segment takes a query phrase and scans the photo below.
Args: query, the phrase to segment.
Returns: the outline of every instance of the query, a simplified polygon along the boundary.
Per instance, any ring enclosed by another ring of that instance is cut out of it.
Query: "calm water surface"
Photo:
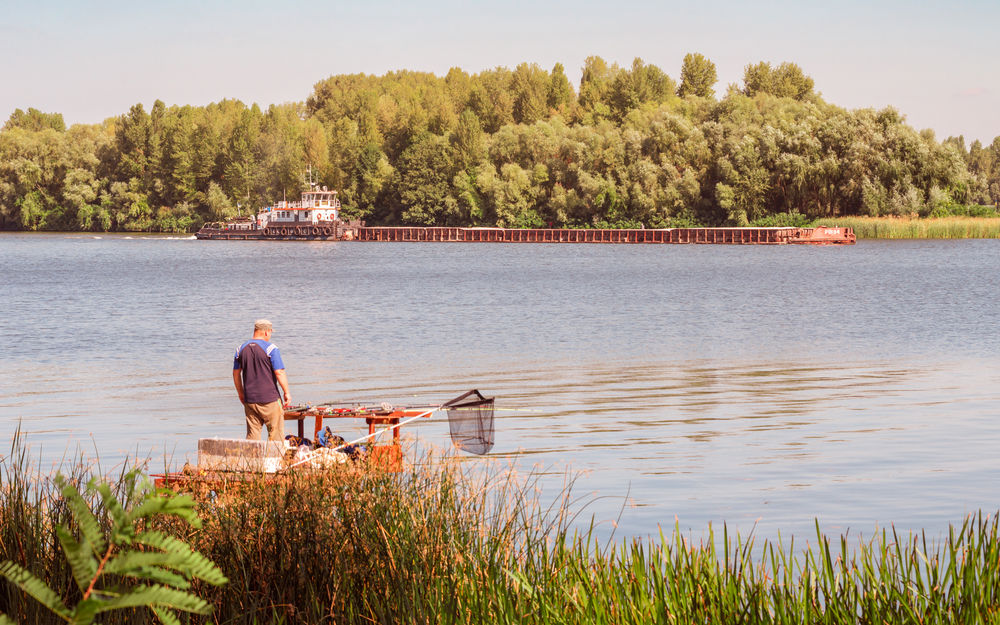
[[[766,537],[811,534],[814,517],[826,531],[871,533],[878,525],[940,533],[970,512],[1000,508],[1000,372],[999,241],[860,242],[854,247],[684,246],[201,242],[188,238],[0,234],[0,332],[7,348],[0,362],[0,434],[8,442],[20,422],[35,455],[49,465],[78,447],[110,466],[129,454],[172,459],[173,467],[195,457],[198,437],[242,437],[242,413],[230,380],[231,355],[258,317],[272,318],[296,401],[389,401],[395,404],[438,403],[474,387],[497,397],[497,444],[490,460],[542,472],[547,489],[558,491],[570,471],[598,522],[620,517],[618,533],[643,535],[674,523],[698,534],[711,522]],[[443,417],[403,431],[412,445],[445,447],[449,442]],[[346,437],[362,430],[353,424],[340,430]]]

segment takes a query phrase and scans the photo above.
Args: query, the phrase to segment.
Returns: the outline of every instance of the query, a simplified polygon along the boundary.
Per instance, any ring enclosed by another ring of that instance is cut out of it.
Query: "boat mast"
[[[311,192],[317,184],[313,181],[313,173],[312,169],[311,164],[307,164],[307,182],[309,186]]]

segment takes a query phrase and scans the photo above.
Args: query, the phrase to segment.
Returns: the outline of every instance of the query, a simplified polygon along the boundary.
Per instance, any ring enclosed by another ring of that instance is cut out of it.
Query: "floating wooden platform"
[[[291,232],[269,228],[267,232],[256,230],[201,229],[196,236],[200,239],[233,240],[301,240],[312,241],[355,240],[365,242],[456,242],[511,243],[586,243],[641,244],[736,244],[759,245],[803,244],[820,245],[853,244],[857,241],[852,228],[823,226],[807,228],[783,227],[761,228],[678,228],[656,229],[522,229],[500,228],[426,227],[375,227],[358,227],[351,231],[349,236],[327,235],[322,232],[315,234],[308,228],[295,229]]]

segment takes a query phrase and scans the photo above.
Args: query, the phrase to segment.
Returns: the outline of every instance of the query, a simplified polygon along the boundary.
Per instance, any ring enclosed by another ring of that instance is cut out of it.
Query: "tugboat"
[[[302,192],[300,201],[295,202],[281,201],[263,208],[257,215],[235,219],[225,222],[206,223],[195,235],[197,239],[245,240],[251,239],[296,240],[354,240],[358,238],[360,230],[365,224],[361,221],[344,222],[340,218],[340,204],[335,191],[309,181],[310,190]]]

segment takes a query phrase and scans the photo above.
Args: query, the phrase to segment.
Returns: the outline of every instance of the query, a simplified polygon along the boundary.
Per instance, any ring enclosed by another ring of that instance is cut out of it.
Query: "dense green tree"
[[[221,186],[213,181],[210,184],[206,194],[206,201],[208,209],[208,217],[213,220],[217,220],[221,221],[233,218],[237,215],[237,208],[224,191]]]
[[[264,200],[269,203],[286,199],[290,196],[295,197],[304,186],[303,174],[307,168],[302,133],[302,119],[305,115],[304,107],[291,104],[271,106],[266,115],[259,143],[265,182]]]
[[[448,72],[444,80],[445,85],[444,89],[451,101],[453,110],[458,111],[464,110],[468,105],[472,87],[472,78],[463,69],[456,67],[452,67]]]
[[[572,87],[565,73],[565,67],[560,63],[556,63],[550,73],[549,83],[546,102],[549,108],[554,111],[560,113],[564,113],[573,106],[575,99],[575,95]]]
[[[503,126],[514,122],[514,101],[512,89],[513,76],[509,69],[503,68],[496,69],[483,72],[474,76],[469,98],[469,107],[479,118],[485,131],[492,134],[496,132]]]
[[[346,218],[366,219],[375,214],[379,206],[384,204],[384,196],[389,184],[393,178],[395,171],[388,159],[376,143],[368,143],[362,148],[357,162],[356,181],[354,196],[346,200],[351,203],[344,206],[344,214]]]
[[[971,144],[968,153],[964,155],[969,172],[977,178],[981,188],[980,193],[983,200],[1000,207],[1000,137],[997,137],[991,145],[984,147],[978,139]]]
[[[137,178],[132,178],[127,182],[113,182],[110,187],[101,197],[102,208],[110,214],[111,224],[116,230],[133,231],[142,231],[151,229],[153,221],[153,214],[148,201],[148,196],[143,192],[141,180]]]
[[[222,175],[222,188],[228,197],[235,198],[239,213],[243,213],[243,209],[254,210],[261,206],[262,159],[260,137],[263,121],[263,115],[257,106],[242,110],[231,132],[221,159]],[[324,143],[322,155],[325,161],[326,156]]]
[[[64,183],[63,198],[63,204],[69,212],[75,216],[76,223],[71,225],[85,231],[98,230],[107,230],[110,225],[110,216],[101,214],[100,208],[97,203],[101,188],[100,181],[96,179],[92,171],[78,168],[68,171]]]
[[[631,70],[618,70],[611,81],[606,94],[612,117],[620,122],[633,110],[645,104],[661,104],[674,94],[676,86],[673,80],[655,65],[647,65],[637,57],[633,62]]]
[[[512,111],[514,122],[524,124],[532,124],[547,115],[550,78],[547,73],[536,64],[521,63],[516,68],[511,78],[511,88],[513,99],[513,107]]]
[[[584,123],[592,124],[603,119],[608,119],[611,115],[611,110],[607,103],[607,93],[612,79],[620,70],[617,65],[609,66],[600,56],[591,56],[586,58],[582,72],[578,102],[584,114],[583,119]]]
[[[112,181],[127,182],[133,179],[141,180],[145,178],[149,164],[150,141],[152,130],[151,119],[140,102],[132,106],[127,114],[118,117],[115,123],[115,141],[114,164],[112,172]]]
[[[77,136],[50,128],[36,131],[16,127],[0,133],[0,223],[3,227],[29,230],[52,229],[64,229],[72,226],[74,216],[67,211],[62,199],[67,172],[77,168],[93,168],[96,162],[95,158],[86,159],[87,152],[81,153],[72,140]]]
[[[479,165],[486,158],[486,148],[483,129],[479,120],[474,112],[468,109],[463,111],[451,139],[454,150],[456,162],[464,169],[469,170]]]
[[[161,158],[157,168],[157,177],[163,181],[163,204],[169,206],[184,202],[189,202],[194,199],[198,190],[194,172],[194,164],[193,151],[196,113],[192,107],[186,106],[170,112],[164,119],[162,137]]]
[[[525,170],[515,163],[505,163],[498,173],[491,163],[481,167],[476,179],[476,184],[485,200],[485,215],[489,222],[501,227],[542,227],[544,223],[534,209],[537,187],[533,183],[531,172]]]
[[[451,182],[456,172],[451,145],[441,137],[427,133],[419,139],[401,155],[394,183],[398,196],[401,222],[411,225],[458,225],[459,205],[452,193]]]
[[[681,73],[681,82],[676,93],[681,97],[692,96],[707,98],[714,97],[714,86],[718,79],[715,64],[700,53],[689,53],[684,56]]]
[[[18,108],[12,113],[7,122],[3,126],[2,130],[11,130],[16,128],[36,132],[50,129],[63,133],[66,129],[62,114],[58,113],[44,113],[34,108],[29,108],[26,112]]]
[[[335,189],[339,189],[343,193],[345,201],[353,204],[355,200],[355,178],[361,151],[372,141],[366,141],[357,122],[348,118],[340,118],[327,129],[330,137],[328,144],[330,153],[329,166],[323,170],[322,182]],[[309,155],[303,149],[303,157],[309,160]]]
[[[150,111],[150,130],[146,148],[148,164],[143,181],[143,186],[149,197],[151,205],[158,206],[163,204],[167,190],[168,183],[162,169],[162,163],[164,159],[163,150],[163,143],[164,127],[167,113],[165,104],[157,98]]]
[[[329,170],[331,149],[328,142],[326,130],[316,119],[308,119],[302,125],[303,156],[308,164],[323,175]],[[360,133],[358,127],[352,128],[354,136],[358,137]],[[346,181],[337,176],[336,183],[342,184]]]
[[[785,97],[802,100],[812,95],[814,84],[813,79],[805,75],[801,68],[797,64],[785,62],[774,69],[769,63],[763,61],[757,64],[746,66],[744,77],[744,93],[752,97],[758,94],[764,93],[778,97]]]

